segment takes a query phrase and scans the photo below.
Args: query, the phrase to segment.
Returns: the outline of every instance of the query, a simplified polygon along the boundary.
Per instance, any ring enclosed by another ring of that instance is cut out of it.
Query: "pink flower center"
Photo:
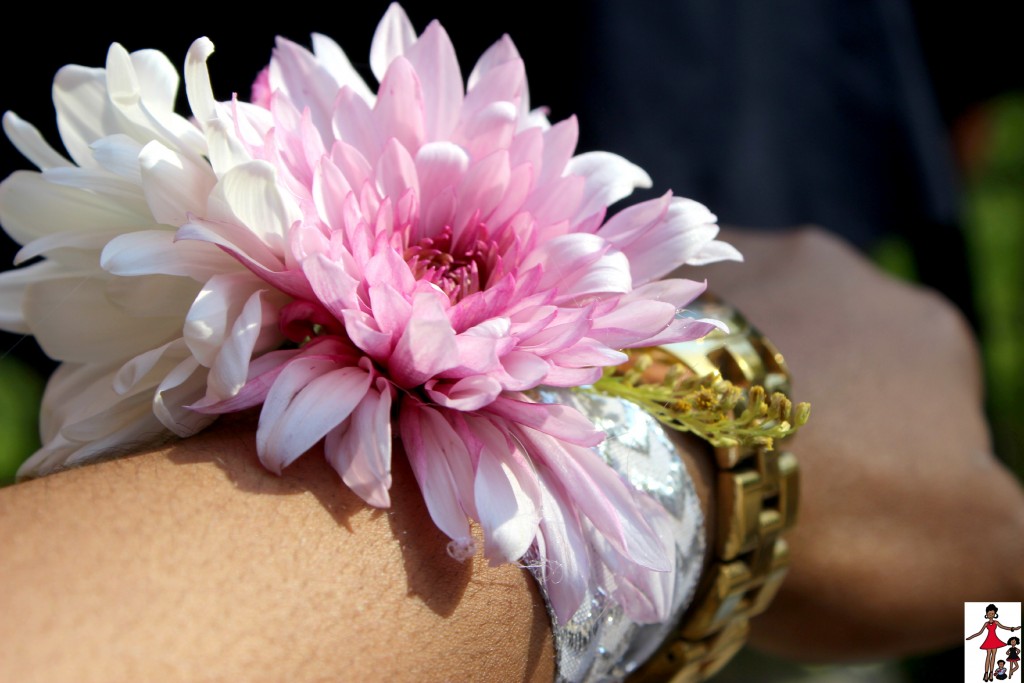
[[[453,246],[452,230],[447,226],[439,235],[424,238],[417,244],[406,247],[404,257],[415,278],[433,283],[447,295],[452,303],[456,303],[463,298],[478,291],[486,285],[497,255],[496,245],[488,239],[488,231],[481,224],[470,239],[460,239],[458,245]]]

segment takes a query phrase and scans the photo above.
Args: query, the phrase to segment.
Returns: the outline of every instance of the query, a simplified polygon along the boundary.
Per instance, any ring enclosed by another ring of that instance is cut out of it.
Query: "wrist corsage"
[[[476,552],[470,524],[480,524],[488,559],[554,569],[543,574],[554,614],[563,623],[612,572],[631,589],[615,594],[624,612],[640,624],[665,620],[671,600],[658,577],[673,567],[674,545],[661,534],[663,510],[619,476],[591,449],[605,437],[573,406],[539,400],[541,387],[589,387],[656,407],[657,417],[688,429],[699,420],[723,439],[744,438],[747,422],[729,432],[732,407],[746,402],[730,387],[701,378],[674,378],[645,393],[636,375],[646,361],[627,350],[698,339],[724,324],[685,312],[706,283],[662,277],[679,267],[741,257],[732,246],[717,240],[716,218],[700,203],[667,194],[606,216],[607,207],[652,182],[641,168],[607,151],[576,154],[576,118],[553,123],[530,105],[524,66],[511,40],[504,36],[481,56],[464,84],[449,36],[436,21],[418,37],[402,9],[392,4],[375,33],[368,62],[379,85],[375,93],[331,39],[314,34],[311,50],[279,38],[269,65],[256,77],[251,99],[217,99],[207,63],[214,45],[202,37],[188,51],[183,72],[191,116],[174,113],[178,71],[162,53],[111,45],[104,68],[63,67],[52,85],[59,131],[70,160],[49,145],[33,126],[8,111],[2,122],[9,139],[40,170],[15,172],[0,185],[0,222],[22,246],[15,269],[0,275],[0,328],[35,336],[48,355],[62,362],[46,389],[41,422],[43,445],[21,468],[20,477],[35,477],[168,432],[185,438],[209,426],[219,415],[260,407],[256,449],[265,467],[277,474],[318,443],[345,485],[374,507],[388,507],[393,453],[408,458],[433,521],[450,539],[448,554],[461,561]],[[721,425],[704,419],[717,404]],[[780,433],[754,430],[757,439]]]

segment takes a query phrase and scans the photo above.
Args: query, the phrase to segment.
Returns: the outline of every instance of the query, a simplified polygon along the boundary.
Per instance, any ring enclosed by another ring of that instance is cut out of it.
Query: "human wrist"
[[[693,483],[704,519],[705,547],[712,548],[717,531],[717,520],[716,509],[717,499],[716,492],[715,469],[708,455],[707,443],[695,436],[670,429],[666,430]],[[714,560],[712,552],[706,552],[702,560],[701,583],[707,577]]]
[[[789,548],[781,535],[794,524],[799,493],[797,463],[792,453],[779,451],[779,442],[808,420],[809,405],[793,406],[787,397],[790,387],[788,371],[779,350],[731,307],[712,297],[706,297],[693,305],[691,315],[715,317],[727,323],[729,332],[716,332],[696,342],[666,345],[637,360],[634,371],[644,373],[638,393],[665,424],[699,436],[678,447],[697,482],[703,482],[702,501],[708,513],[708,549],[701,583],[674,639],[668,641],[634,678],[642,683],[670,680],[677,683],[706,680],[724,666],[746,641],[751,619],[764,611],[777,593],[789,565]],[[653,381],[661,386],[643,391],[644,382]],[[623,382],[630,383],[630,371],[626,371]],[[650,380],[652,365],[658,378]]]

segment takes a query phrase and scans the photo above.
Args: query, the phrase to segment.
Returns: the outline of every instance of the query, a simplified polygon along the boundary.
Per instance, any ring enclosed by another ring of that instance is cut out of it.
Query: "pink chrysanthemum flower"
[[[534,402],[529,391],[543,385],[574,387],[595,382],[604,367],[624,362],[622,349],[698,338],[715,324],[680,314],[705,285],[687,280],[656,280],[680,265],[739,257],[732,247],[716,240],[715,217],[698,203],[668,195],[628,208],[605,221],[607,207],[650,181],[642,170],[613,153],[574,154],[578,127],[572,118],[553,125],[529,104],[523,63],[507,36],[482,55],[465,85],[449,37],[435,21],[418,38],[401,8],[393,4],[376,30],[369,62],[380,85],[375,96],[334,42],[316,34],[312,52],[281,38],[250,102],[215,102],[206,65],[213,46],[203,38],[190,49],[184,74],[194,123],[172,113],[177,77],[162,54],[111,48],[105,70],[65,67],[54,84],[59,127],[74,166],[45,144],[34,129],[9,113],[4,120],[9,137],[43,172],[15,174],[0,187],[0,221],[25,247],[20,257],[46,259],[0,277],[0,325],[36,335],[49,354],[66,362],[48,385],[43,418],[44,447],[21,470],[29,476],[81,460],[164,427],[184,437],[204,428],[216,415],[262,405],[257,436],[258,456],[277,473],[318,443],[345,483],[372,506],[388,507],[393,436],[398,436],[436,525],[452,539],[448,551],[460,560],[474,552],[469,520],[482,525],[487,556],[494,562],[528,560],[545,568],[548,592],[559,619],[569,618],[589,587],[613,571],[623,609],[638,622],[664,619],[669,601],[661,575],[673,565],[658,506],[624,482],[590,449],[604,437],[573,408]]]

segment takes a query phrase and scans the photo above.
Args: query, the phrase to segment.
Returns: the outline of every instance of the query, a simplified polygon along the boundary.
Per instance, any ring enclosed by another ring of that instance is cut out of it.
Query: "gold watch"
[[[716,673],[742,648],[749,630],[749,620],[764,611],[779,589],[789,564],[788,548],[782,534],[793,526],[797,515],[799,490],[797,461],[793,453],[762,448],[714,447],[703,441],[715,466],[715,535],[709,540],[710,570],[706,571],[674,637],[670,637],[657,653],[630,677],[630,683],[687,683],[705,680]],[[716,331],[700,340],[663,346],[663,363],[681,362],[699,376],[714,374],[742,388],[761,384],[769,394],[776,391],[790,395],[790,378],[782,354],[733,308],[711,297],[702,297],[688,308],[699,317],[711,317],[726,322],[731,332]]]

